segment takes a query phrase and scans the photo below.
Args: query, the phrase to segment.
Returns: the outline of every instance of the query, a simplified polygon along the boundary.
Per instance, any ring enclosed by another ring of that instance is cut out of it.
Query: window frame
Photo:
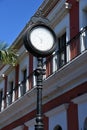
[[[2,110],[2,106],[3,96],[3,89],[1,89],[0,92],[0,112]]]

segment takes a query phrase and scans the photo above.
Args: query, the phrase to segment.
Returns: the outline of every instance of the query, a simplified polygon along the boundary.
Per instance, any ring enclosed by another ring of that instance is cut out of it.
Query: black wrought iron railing
[[[64,44],[66,44],[65,48],[62,49],[62,51],[58,50],[55,51],[53,55],[52,55],[44,61],[43,66],[46,70],[46,75],[44,76],[44,80],[49,76],[56,72],[65,65],[70,62],[74,59],[79,55],[83,53],[83,52],[87,50],[87,26],[83,28],[75,37],[66,43]],[[27,76],[25,81],[21,81],[13,90],[10,91],[12,92],[7,92],[2,99],[2,101],[0,101],[0,108],[1,106],[0,110],[3,111],[3,109],[4,109],[17,100],[29,91],[36,86],[36,79],[34,75],[34,70],[28,77]]]

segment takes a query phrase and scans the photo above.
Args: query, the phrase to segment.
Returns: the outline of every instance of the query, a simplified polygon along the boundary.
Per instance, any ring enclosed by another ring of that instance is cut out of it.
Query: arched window
[[[87,130],[87,116],[84,123],[84,130]]]
[[[59,125],[58,125],[54,127],[54,130],[62,130],[61,126]]]

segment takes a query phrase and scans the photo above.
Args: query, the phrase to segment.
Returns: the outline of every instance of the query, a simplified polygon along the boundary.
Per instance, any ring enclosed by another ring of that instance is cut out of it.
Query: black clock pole
[[[42,93],[43,79],[43,75],[45,74],[45,70],[43,68],[43,58],[39,57],[40,58],[36,58],[38,59],[38,63],[37,68],[35,71],[35,75],[37,80],[37,110],[36,119],[35,130],[44,130],[43,120],[42,107]]]
[[[43,75],[45,75],[45,70],[43,68],[43,58],[44,58],[52,54],[56,48],[57,38],[54,31],[48,26],[47,22],[46,21],[45,23],[46,19],[40,16],[41,17],[32,17],[31,23],[29,27],[26,31],[24,35],[24,43],[25,47],[28,51],[29,52],[34,56],[37,57],[38,63],[37,67],[34,74],[36,76],[37,86],[36,88],[37,92],[37,102],[36,115],[36,119],[35,130],[44,130],[43,118],[42,105],[42,96],[43,80]],[[39,34],[39,29],[42,32],[40,33]],[[47,37],[44,36],[47,35]],[[37,44],[34,43],[37,42]],[[37,36],[36,34],[37,32]],[[41,45],[41,49],[40,47]]]

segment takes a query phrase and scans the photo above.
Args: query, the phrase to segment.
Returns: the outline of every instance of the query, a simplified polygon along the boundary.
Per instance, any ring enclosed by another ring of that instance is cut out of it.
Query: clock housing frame
[[[39,23],[31,25],[30,29],[29,27],[28,29],[25,33],[23,41],[24,41],[24,45],[25,47],[28,51],[29,52],[34,56],[37,57],[43,57],[43,58],[52,54],[56,48],[57,38],[55,32],[48,26],[42,23]],[[46,51],[39,50],[32,45],[30,38],[30,34],[32,31],[33,30],[39,27],[41,27],[45,28],[50,31],[53,37],[54,41],[52,48]]]

